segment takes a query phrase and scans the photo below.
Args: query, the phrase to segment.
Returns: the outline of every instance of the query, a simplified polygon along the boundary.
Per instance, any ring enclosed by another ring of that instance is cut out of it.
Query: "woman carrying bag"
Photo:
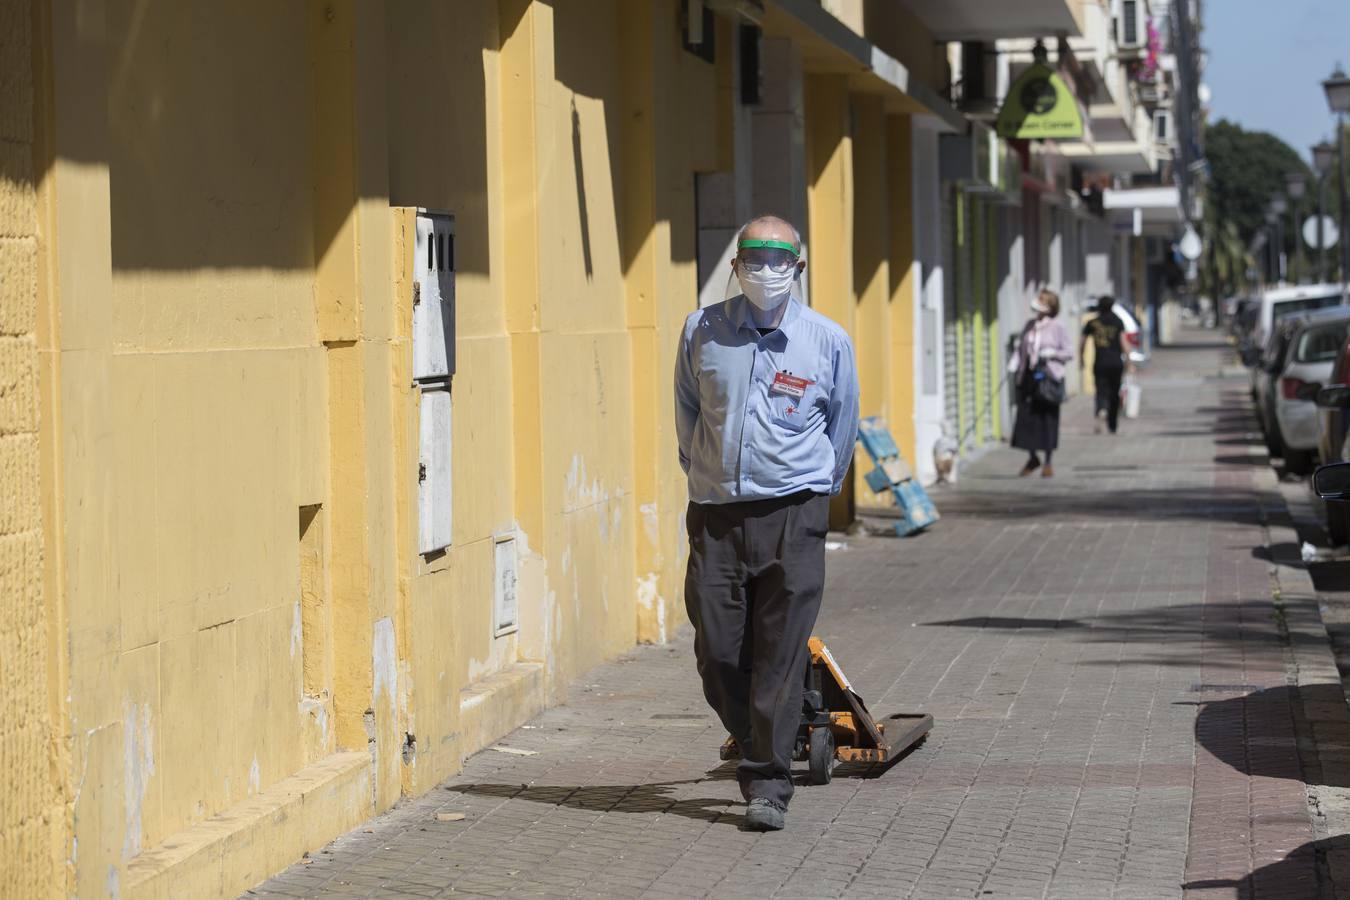
[[[1073,359],[1072,343],[1068,333],[1057,317],[1061,307],[1058,294],[1044,289],[1031,304],[1033,316],[1021,333],[1015,354],[1008,366],[1017,388],[1017,415],[1011,443],[1013,447],[1028,451],[1030,457],[1019,474],[1024,477],[1041,468],[1043,477],[1053,477],[1052,455],[1058,444],[1060,407],[1065,398],[1064,377],[1066,364]],[[1043,468],[1039,454],[1045,453]]]

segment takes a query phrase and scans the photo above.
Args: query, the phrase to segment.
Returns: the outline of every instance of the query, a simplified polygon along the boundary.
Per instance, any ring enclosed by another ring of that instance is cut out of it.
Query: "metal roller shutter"
[[[942,224],[943,228],[942,257],[944,295],[943,300],[943,392],[944,418],[956,427],[958,423],[958,399],[957,334],[958,327],[956,254],[957,228],[956,198],[958,190],[955,185],[948,185],[946,190],[942,191]]]

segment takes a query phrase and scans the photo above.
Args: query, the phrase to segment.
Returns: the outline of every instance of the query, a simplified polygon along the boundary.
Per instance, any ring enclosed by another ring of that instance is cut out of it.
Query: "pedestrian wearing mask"
[[[690,545],[685,594],[705,696],[740,750],[737,778],[747,803],[746,827],[753,830],[781,830],[793,790],[790,768],[800,721],[809,637],[816,620],[824,584],[824,547],[831,495],[839,493],[852,458],[860,411],[853,345],[839,325],[807,307],[795,296],[805,267],[798,232],[783,219],[762,216],[740,231],[733,265],[735,296],[689,315],[678,346],[674,381],[677,438],[690,499],[686,520]]]
[[[1113,312],[1114,302],[1113,297],[1105,296],[1097,302],[1097,317],[1084,325],[1080,345],[1080,359],[1085,357],[1087,344],[1091,340],[1095,351],[1093,369],[1095,388],[1094,433],[1101,434],[1103,420],[1111,434],[1116,434],[1121,403],[1121,386],[1126,367],[1126,356],[1123,344],[1124,324]]]
[[[1065,398],[1064,378],[1065,364],[1073,359],[1071,340],[1065,328],[1057,318],[1060,308],[1059,296],[1052,291],[1042,290],[1031,303],[1032,316],[1020,334],[1016,352],[1008,366],[1017,390],[1017,415],[1011,443],[1013,447],[1028,451],[1029,457],[1019,474],[1024,477],[1041,468],[1043,477],[1054,477],[1053,454],[1058,445],[1060,406]],[[1038,454],[1044,452],[1044,464]]]

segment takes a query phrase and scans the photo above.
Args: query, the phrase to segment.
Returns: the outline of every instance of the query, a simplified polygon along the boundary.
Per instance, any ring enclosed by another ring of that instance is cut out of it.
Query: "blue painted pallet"
[[[878,417],[867,417],[860,420],[859,439],[875,464],[874,468],[863,477],[874,493],[890,490],[903,517],[895,524],[897,535],[906,536],[921,531],[940,519],[936,508],[904,460],[884,421]]]

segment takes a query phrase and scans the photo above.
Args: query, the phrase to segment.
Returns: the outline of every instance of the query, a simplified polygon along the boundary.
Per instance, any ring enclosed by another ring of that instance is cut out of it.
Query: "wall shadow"
[[[387,17],[389,201],[393,206],[426,207],[455,214],[455,266],[457,272],[490,275],[490,231],[488,97],[485,55],[496,51],[501,42],[499,15],[495,8],[467,9],[433,0],[401,0],[398,14]]]
[[[107,144],[88,148],[109,167],[113,269],[171,270],[235,267],[308,269],[325,248],[315,249],[310,131],[311,100],[308,58],[310,5],[247,0],[229,4],[180,4],[166,0],[108,4]],[[79,156],[79,148],[61,145],[61,158]]]

